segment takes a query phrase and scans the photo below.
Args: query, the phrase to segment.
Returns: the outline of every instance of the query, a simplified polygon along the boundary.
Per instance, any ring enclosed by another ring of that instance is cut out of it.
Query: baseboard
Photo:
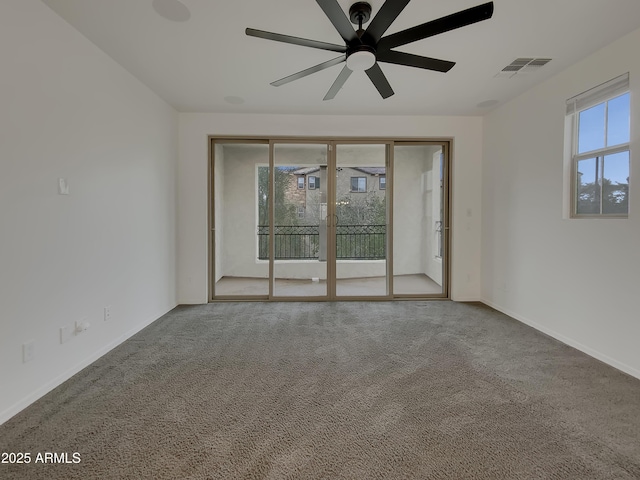
[[[71,368],[67,370],[2,412],[0,412],[0,426],[8,420],[33,403],[86,367],[155,321],[174,308],[174,306],[156,316],[155,315],[144,321],[89,356]]]
[[[456,297],[451,299],[452,301],[464,303],[462,302],[479,302],[483,301],[479,298],[475,296],[471,297]]]
[[[616,360],[592,348],[582,344],[576,341],[523,316],[509,310],[493,302],[484,299],[480,302],[513,318],[518,321],[531,327],[561,342],[586,354],[621,371],[634,377],[640,379],[640,370],[634,368]]]
[[[178,305],[198,305],[207,304],[208,302],[207,300],[197,299],[181,299],[178,303]]]

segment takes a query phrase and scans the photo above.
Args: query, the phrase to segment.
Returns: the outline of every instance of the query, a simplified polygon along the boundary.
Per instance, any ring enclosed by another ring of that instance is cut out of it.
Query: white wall
[[[393,261],[394,275],[425,273],[425,259],[428,240],[424,234],[425,210],[425,203],[423,197],[422,174],[427,170],[426,157],[432,146],[412,146],[394,148],[394,170],[393,174],[395,187],[394,191],[393,214],[394,229],[393,246]]]
[[[639,29],[489,114],[485,120],[482,211],[482,297],[483,301],[553,336],[640,378],[640,323],[639,319],[640,253],[640,183],[638,157],[640,146],[640,57],[637,52],[640,42]],[[630,214],[628,219],[568,219],[563,216],[568,184],[563,181],[565,100],[627,71],[631,78],[632,103],[631,134],[632,170],[630,181]]]
[[[221,149],[224,153],[224,176],[220,181],[226,186],[220,198],[223,207],[221,211],[217,212],[224,227],[223,247],[217,250],[223,256],[224,268],[220,273],[223,276],[268,278],[269,274],[268,262],[257,262],[257,202],[256,198],[257,184],[257,165],[269,162],[269,145],[235,145],[221,146],[217,145],[215,149]],[[221,172],[216,172],[217,177]],[[218,197],[220,192],[215,192]]]
[[[388,137],[455,138],[452,154],[453,171],[452,212],[453,219],[452,296],[455,300],[478,300],[480,296],[480,223],[482,136],[482,119],[478,117],[385,116],[381,117],[217,114],[197,113],[180,113],[180,142],[178,224],[180,235],[178,253],[178,297],[180,303],[205,303],[208,297],[207,167],[208,135],[328,137]]]
[[[440,191],[439,164],[442,147],[437,145],[423,146],[398,146],[394,150],[394,182],[396,186],[394,193],[394,275],[417,274],[425,274],[441,286],[442,283],[442,262],[435,259],[436,245],[435,220],[440,218]]]
[[[0,4],[0,248],[0,423],[176,305],[176,207],[177,113],[38,0],[3,0]],[[90,322],[92,328],[61,345],[59,328],[83,320]],[[22,343],[35,339],[35,360],[22,364]],[[57,195],[58,177],[68,178],[70,195]],[[112,320],[103,322],[103,306],[112,306]]]
[[[441,204],[442,190],[440,176],[442,157],[442,152],[440,149],[432,154],[428,162],[429,168],[426,175],[425,182],[427,191],[423,194],[426,198],[425,203],[425,212],[426,216],[423,234],[426,240],[425,257],[425,273],[439,285],[442,285],[442,260],[439,256],[438,241],[438,237],[441,235],[436,228],[436,221],[442,221]]]

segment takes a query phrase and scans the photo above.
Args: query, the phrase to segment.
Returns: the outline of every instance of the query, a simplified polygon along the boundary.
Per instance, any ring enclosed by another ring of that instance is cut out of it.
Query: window
[[[366,192],[367,190],[367,181],[366,177],[351,177],[350,187],[350,191],[353,192]]]
[[[572,199],[573,203],[572,212],[573,216],[628,216],[630,148],[630,108],[629,75],[625,74],[579,95],[567,101],[567,114],[571,116],[572,128],[572,182],[573,188]]]
[[[380,176],[379,179],[379,190],[385,190],[386,188],[386,176]]]
[[[310,176],[308,178],[308,189],[310,190],[319,189],[320,187],[320,177]]]
[[[305,207],[303,206],[298,206],[297,213],[298,218],[303,219],[305,215]]]
[[[300,189],[304,189],[305,187],[305,180],[303,176],[298,176],[297,179],[297,188]]]

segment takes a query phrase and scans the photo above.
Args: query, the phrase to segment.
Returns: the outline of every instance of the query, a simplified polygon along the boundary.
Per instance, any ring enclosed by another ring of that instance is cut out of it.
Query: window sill
[[[623,219],[629,219],[628,215],[574,215],[569,218],[571,220],[576,219],[580,220],[585,219],[614,219],[618,220]]]

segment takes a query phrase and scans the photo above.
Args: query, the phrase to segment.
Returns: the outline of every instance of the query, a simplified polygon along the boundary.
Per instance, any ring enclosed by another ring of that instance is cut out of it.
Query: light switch
[[[69,193],[69,186],[66,178],[59,178],[58,181],[58,191],[60,195],[68,195]]]

